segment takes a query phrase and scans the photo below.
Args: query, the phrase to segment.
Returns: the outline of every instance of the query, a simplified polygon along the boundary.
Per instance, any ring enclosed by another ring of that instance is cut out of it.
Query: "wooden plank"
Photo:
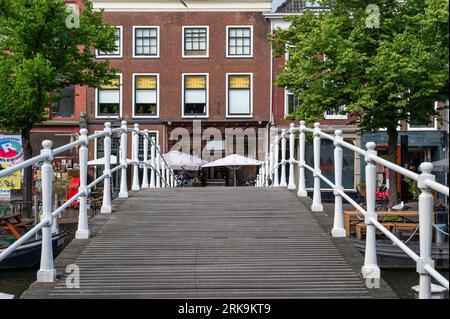
[[[113,213],[85,246],[78,249],[71,261],[80,267],[80,289],[68,289],[65,284],[65,274],[51,289],[47,287],[39,297],[52,298],[371,298],[370,294],[360,277],[348,263],[308,210],[297,201],[296,195],[283,189],[219,188],[160,189],[145,190],[135,193],[129,199],[114,203],[118,212]],[[40,288],[36,285],[23,297],[36,297]]]

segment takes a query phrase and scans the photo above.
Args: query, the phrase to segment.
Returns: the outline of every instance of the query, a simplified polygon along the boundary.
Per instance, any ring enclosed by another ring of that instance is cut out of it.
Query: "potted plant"
[[[361,196],[366,197],[366,185],[364,181],[360,181],[357,185],[359,192]]]

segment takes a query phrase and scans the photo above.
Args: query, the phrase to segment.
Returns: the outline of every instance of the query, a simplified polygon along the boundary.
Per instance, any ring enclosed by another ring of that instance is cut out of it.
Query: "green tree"
[[[334,110],[344,106],[352,119],[365,132],[375,132],[383,128],[387,129],[388,138],[389,160],[397,164],[398,125],[400,121],[425,121],[432,116],[438,116],[439,110],[434,109],[434,101],[444,101],[448,98],[449,46],[448,20],[449,16],[448,0],[410,0],[403,2],[395,0],[372,0],[366,1],[336,0],[334,1],[322,1],[322,5],[332,9],[319,12],[307,10],[300,15],[287,18],[292,24],[287,30],[278,30],[270,39],[275,53],[278,57],[288,51],[290,58],[283,73],[278,74],[277,84],[289,90],[303,102],[296,113],[290,116],[295,119],[302,119],[311,122],[322,119],[325,111]],[[398,201],[397,184],[397,174],[390,172],[390,196],[391,204]]]
[[[108,62],[96,62],[93,47],[106,52],[115,50],[116,31],[114,27],[102,22],[102,11],[94,11],[91,2],[86,0],[81,14],[69,9],[63,0],[0,0],[0,129],[21,133],[25,160],[32,157],[32,148],[30,134],[32,128],[44,120],[45,109],[50,103],[52,96],[58,95],[62,89],[75,85],[85,85],[93,87],[110,83],[116,71],[111,69]],[[32,199],[32,169],[25,169],[24,196],[27,201]]]

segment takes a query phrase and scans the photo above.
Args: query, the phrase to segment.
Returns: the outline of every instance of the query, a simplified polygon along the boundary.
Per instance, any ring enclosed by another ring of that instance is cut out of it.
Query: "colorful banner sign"
[[[23,152],[22,141],[21,136],[15,135],[0,135],[0,169],[4,169],[23,161]],[[0,196],[9,196],[12,189],[16,190],[21,188],[21,170],[0,179]]]

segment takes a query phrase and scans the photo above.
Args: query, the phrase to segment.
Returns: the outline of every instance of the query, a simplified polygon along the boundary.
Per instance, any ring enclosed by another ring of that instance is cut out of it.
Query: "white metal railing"
[[[75,236],[76,239],[88,239],[90,235],[88,220],[88,213],[87,198],[94,187],[101,182],[104,182],[101,213],[108,214],[112,212],[111,179],[114,173],[121,171],[121,177],[119,198],[128,198],[127,171],[128,166],[133,165],[132,190],[138,190],[145,188],[178,187],[178,179],[162,155],[160,146],[156,142],[155,138],[150,138],[147,130],[141,131],[136,123],[133,128],[127,128],[127,121],[122,121],[120,128],[111,129],[111,123],[107,122],[103,131],[89,136],[87,129],[81,129],[79,139],[74,142],[52,150],[52,142],[48,140],[42,142],[43,148],[40,155],[11,167],[0,171],[0,178],[7,176],[26,167],[43,162],[42,169],[42,218],[39,223],[6,249],[0,253],[0,262],[6,258],[33,236],[42,230],[42,245],[40,267],[37,276],[37,282],[55,282],[56,272],[53,260],[52,233],[51,227],[56,222],[55,218],[73,203],[79,200],[79,212],[78,229]],[[79,149],[80,186],[78,193],[54,211],[52,211],[52,196],[53,170],[52,163],[54,156],[75,148]],[[103,174],[88,185],[88,143],[100,138],[104,138],[104,156],[105,161]],[[120,133],[120,164],[111,170],[111,138],[114,133]],[[128,133],[132,132],[132,161],[127,160]],[[139,136],[144,136],[144,160],[139,162]],[[143,168],[143,179],[140,187],[139,174],[139,168]],[[148,172],[150,168],[150,182],[148,182]]]
[[[419,299],[431,299],[432,292],[431,278],[433,278],[448,290],[449,286],[449,281],[435,270],[431,253],[433,224],[432,220],[434,205],[433,191],[449,196],[449,188],[435,181],[435,177],[432,173],[433,165],[427,162],[420,164],[421,175],[413,172],[377,156],[376,144],[372,142],[366,143],[366,150],[344,141],[342,130],[336,130],[334,136],[323,132],[320,127],[320,123],[315,123],[313,128],[306,127],[305,122],[301,121],[299,127],[292,123],[289,130],[283,129],[280,134],[277,133],[269,148],[265,161],[261,167],[257,179],[256,187],[286,187],[291,190],[298,189],[298,197],[307,197],[305,173],[305,169],[312,172],[314,180],[312,205],[311,210],[318,213],[323,211],[321,195],[321,179],[333,189],[335,198],[334,207],[334,219],[333,228],[331,232],[333,237],[346,237],[346,232],[344,224],[342,200],[344,199],[365,217],[365,222],[367,226],[365,256],[362,274],[363,278],[380,278],[380,269],[377,262],[376,231],[378,229],[402,250],[407,255],[416,262],[418,272],[420,276],[419,291]],[[376,197],[377,175],[376,164],[380,164],[400,174],[418,182],[421,193],[419,197],[419,213],[420,255],[417,254],[378,221],[376,211]],[[345,193],[342,184],[343,160],[343,147],[359,154],[364,157],[366,164],[365,172],[366,192],[366,209],[353,200],[349,195]],[[320,166],[321,140],[326,139],[334,142],[334,162],[335,170],[334,183],[322,174]],[[305,159],[306,133],[313,133],[313,149],[314,167],[307,165]],[[297,132],[299,136],[299,159],[296,161],[294,152]],[[298,187],[295,183],[294,170],[296,164],[299,172]],[[286,145],[288,137],[290,149],[289,159],[286,159]],[[289,183],[286,179],[286,164],[290,164],[289,177]],[[281,144],[281,162],[278,156]],[[279,174],[279,166],[281,166],[281,178]],[[269,186],[269,179],[273,181]]]

